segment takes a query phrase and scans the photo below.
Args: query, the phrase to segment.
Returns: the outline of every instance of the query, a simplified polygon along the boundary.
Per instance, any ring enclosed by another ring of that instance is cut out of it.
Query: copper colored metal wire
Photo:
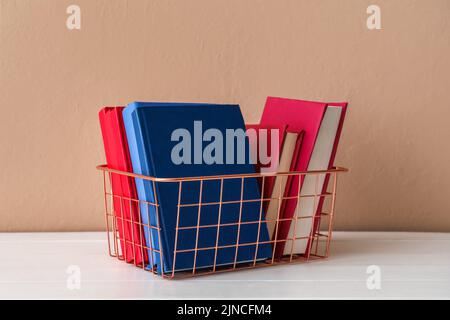
[[[333,219],[335,212],[337,181],[338,174],[349,170],[342,167],[335,167],[329,170],[282,172],[267,174],[243,174],[174,178],[158,178],[111,169],[104,165],[100,165],[96,168],[102,172],[106,229],[109,255],[124,261],[129,261],[126,250],[122,252],[120,244],[131,244],[133,257],[132,262],[138,267],[156,274],[152,253],[158,253],[163,271],[161,275],[163,278],[174,279],[240,270],[303,262],[328,257],[332,235]],[[164,270],[164,262],[163,251],[152,248],[153,239],[151,229],[159,236],[156,242],[161,243],[161,230],[159,218],[159,206],[156,192],[154,202],[149,202],[114,194],[111,185],[112,175],[118,175],[150,181],[155,191],[156,183],[170,183],[178,186],[177,207],[174,250],[172,258],[172,270]],[[300,195],[300,187],[296,196],[283,196],[283,190],[277,190],[278,196],[274,198],[264,198],[263,191],[258,199],[244,199],[244,185],[245,179],[260,178],[262,191],[267,177],[281,177],[286,180],[289,176],[301,178],[308,175],[315,176],[315,194]],[[309,216],[294,216],[290,218],[281,218],[281,204],[282,200],[297,199],[297,209],[300,202],[306,198],[313,198],[315,211],[320,201],[330,197],[331,201],[328,211],[322,208],[321,212],[311,212]],[[195,203],[181,203],[181,196],[184,182],[200,181],[199,201]],[[240,199],[235,201],[223,201],[223,193],[224,181],[230,179],[241,179]],[[220,181],[220,192],[219,201],[211,202],[205,202],[202,198],[203,189],[207,187],[204,181]],[[178,236],[179,230],[196,230],[195,247],[192,249],[178,249]],[[210,205],[218,205],[218,219],[216,224],[201,225],[200,219],[202,207]],[[223,223],[221,218],[222,206],[229,203],[239,204],[239,218],[237,222]],[[193,252],[194,257],[193,269],[186,271],[176,271],[175,267],[178,253]],[[180,212],[182,207],[198,207],[195,226],[180,226]],[[237,226],[237,236],[235,244],[227,245],[219,245],[220,229],[226,226]],[[202,228],[216,228],[217,232],[214,246],[208,247],[199,247],[199,233]],[[259,219],[252,221],[242,221],[243,204],[248,202],[259,202]],[[241,225],[254,224],[258,225],[256,242],[240,243]],[[205,250],[214,250],[214,262],[212,266],[207,268],[196,268],[196,262],[198,253]],[[278,199],[278,210],[276,219],[268,220],[263,215],[263,204],[273,199]],[[279,223],[283,221],[291,221],[294,225],[294,236],[279,240],[277,237]],[[218,251],[225,248],[235,248],[234,261],[226,265],[217,265],[217,259]],[[268,241],[260,241],[261,224],[275,221],[276,225],[274,238]],[[255,254],[251,261],[244,263],[238,263],[238,249],[245,246],[255,246]],[[140,204],[144,204],[148,215],[152,205],[156,211],[156,226],[141,221],[141,208]],[[311,218],[311,230],[309,234],[301,237],[296,236],[297,223]],[[271,244],[273,249],[273,256],[263,261],[257,260],[259,246]],[[278,260],[275,256],[275,247],[283,242],[290,252]],[[307,241],[308,245],[305,254],[296,254],[294,250],[296,241]],[[128,203],[130,207],[134,204],[137,209],[137,219],[131,215],[129,219],[124,216],[124,207]],[[140,250],[143,257],[145,250],[149,252],[147,264],[135,262],[136,250]],[[138,228],[131,228],[131,239],[123,239],[118,230],[133,225]],[[331,180],[328,186],[328,190],[320,190],[319,184],[320,176],[328,176]],[[120,209],[114,208],[113,199],[120,199]],[[144,233],[146,227],[150,238],[148,246],[145,240]],[[138,234],[132,230],[139,230]]]

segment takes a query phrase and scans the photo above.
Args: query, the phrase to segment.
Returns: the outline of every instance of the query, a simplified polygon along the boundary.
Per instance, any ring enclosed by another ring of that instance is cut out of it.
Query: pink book
[[[289,130],[296,132],[304,131],[302,143],[298,151],[297,162],[293,168],[296,171],[307,171],[309,160],[311,156],[323,116],[327,105],[323,103],[272,97],[268,97],[265,106],[261,119],[260,124],[266,126],[272,126],[287,125]],[[297,202],[296,199],[290,199],[283,202],[281,217],[283,219],[291,219],[294,215]],[[277,235],[277,240],[283,240],[288,237],[291,221],[281,221],[278,226]],[[300,180],[296,175],[289,183],[288,197],[296,197],[299,191]],[[274,245],[275,255],[277,258],[282,257],[286,242],[278,242]]]
[[[288,130],[299,132],[304,131],[303,141],[296,155],[297,160],[291,169],[299,171],[326,169],[331,166],[336,150],[345,110],[341,104],[334,104],[288,99],[268,97],[261,121],[261,125],[277,125],[288,124]],[[299,254],[309,253],[310,240],[311,231],[318,227],[316,216],[323,203],[322,197],[318,203],[311,202],[311,198],[303,198],[297,206],[297,199],[285,200],[282,207],[282,219],[291,219],[295,216],[310,218],[299,219],[294,223],[290,220],[280,222],[277,234],[277,240],[287,240],[276,243],[275,255],[278,259],[284,254],[294,253]],[[298,195],[313,194],[316,180],[311,176],[301,178],[293,177],[289,183],[287,196],[294,197]],[[324,175],[318,186],[320,190],[324,189],[328,180]],[[296,241],[288,240],[294,237]]]

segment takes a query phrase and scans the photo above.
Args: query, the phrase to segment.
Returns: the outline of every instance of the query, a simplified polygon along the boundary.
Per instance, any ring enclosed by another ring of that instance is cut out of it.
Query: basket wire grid
[[[335,209],[338,174],[348,172],[347,168],[337,167],[327,170],[286,172],[263,174],[237,174],[231,175],[173,178],[158,178],[112,169],[105,165],[100,165],[96,168],[101,171],[103,176],[103,189],[106,229],[109,255],[132,264],[142,269],[169,279],[189,277],[224,272],[302,262],[325,258],[329,255]],[[143,201],[136,198],[113,193],[112,182],[114,176],[124,179],[132,179],[136,178],[145,180],[152,184],[154,191],[157,183],[168,183],[178,185],[178,196],[173,200],[177,202],[177,210],[174,249],[172,259],[173,263],[171,270],[164,270],[164,256],[163,251],[152,247],[152,241],[146,241],[144,234],[144,228],[157,231],[158,241],[161,245],[161,228],[159,218],[159,206],[156,192],[154,202]],[[264,186],[267,179],[296,179],[300,181],[308,177],[314,177],[314,193],[302,195],[299,188],[296,196],[286,196],[281,187],[268,197],[264,196]],[[307,198],[313,199],[314,203],[313,210],[307,215],[299,215],[296,210],[294,216],[287,218],[280,217],[283,201],[296,201],[296,207]],[[222,196],[224,182],[228,179],[241,179],[241,196],[239,200],[233,201],[223,201]],[[184,183],[195,181],[200,183],[199,203],[181,204],[181,195]],[[206,181],[220,181],[220,200],[215,202],[202,201],[202,191]],[[239,204],[239,221],[230,223],[221,223],[221,209],[223,204],[235,203]],[[197,226],[179,226],[180,216],[180,209],[187,206],[197,206]],[[195,249],[177,249],[179,231],[191,229],[196,230]],[[218,223],[205,225],[200,224],[200,215],[202,207],[209,205],[218,205]],[[260,181],[260,197],[256,199],[243,199],[243,187],[245,179],[256,179]],[[205,227],[218,229],[214,247],[198,247],[200,229]],[[258,224],[258,234],[255,242],[239,243],[239,232],[243,224]],[[219,234],[221,227],[237,226],[237,233],[236,244],[219,245]],[[243,207],[244,202],[260,202],[259,209],[259,219],[255,221],[242,221]],[[177,255],[187,252],[194,252],[194,261],[192,269],[180,271],[175,270]],[[208,267],[196,268],[197,255],[202,250],[215,250],[213,266]],[[235,255],[234,262],[224,265],[216,264],[218,249],[235,248]],[[141,221],[141,204],[156,207],[156,226]],[[242,263],[237,259],[239,246],[256,246],[253,261]],[[278,210],[276,214],[276,219],[266,219],[263,204],[274,199],[278,201]],[[260,241],[261,227],[269,223],[275,223],[274,236],[267,241]],[[292,236],[279,239],[278,235],[280,222],[281,223],[294,223],[294,231]],[[273,248],[272,257],[262,261],[256,258],[259,247],[268,244]],[[298,237],[295,228],[308,219],[311,226],[309,233]],[[154,253],[159,255],[164,272],[158,274],[155,268],[148,267],[154,265],[153,258]],[[307,241],[307,248],[304,254],[296,254],[294,250],[295,243],[301,241]],[[275,248],[281,243],[291,249],[280,258],[275,257]],[[148,251],[148,259],[142,263],[135,258],[139,249],[141,257],[145,257]],[[118,232],[126,229],[130,230],[131,240],[124,236],[124,232]],[[327,190],[320,190],[323,182],[328,186]],[[132,210],[136,210],[137,214],[133,218]],[[133,250],[122,249],[129,245]],[[120,205],[114,205],[114,200],[118,201]],[[125,206],[129,206],[129,210],[124,210]],[[278,195],[273,198],[274,193]]]

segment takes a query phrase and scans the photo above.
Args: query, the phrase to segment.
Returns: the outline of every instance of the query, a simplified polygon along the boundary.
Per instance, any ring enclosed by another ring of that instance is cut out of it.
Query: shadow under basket
[[[337,167],[328,170],[287,172],[262,174],[243,174],[178,178],[157,178],[111,169],[106,165],[100,165],[96,168],[102,172],[106,229],[109,255],[166,279],[176,279],[225,272],[303,262],[328,257],[332,235],[333,219],[335,212],[336,194],[338,174],[348,172],[347,168]],[[158,192],[153,193],[154,201],[139,200],[134,185],[135,181],[145,182],[155,190],[158,184],[171,184],[178,192],[173,198],[175,210],[169,212],[177,222],[173,231],[174,236],[173,251],[169,251],[171,258],[166,257],[169,252],[155,248],[155,243],[162,243]],[[241,185],[240,199],[233,201],[224,201],[221,196],[225,185],[229,179],[240,181]],[[182,190],[188,183],[197,183],[199,187],[198,203],[182,203]],[[238,205],[239,218],[232,222],[222,223],[220,215],[222,206],[231,204]],[[204,206],[217,206],[218,216],[217,223],[206,225],[200,222],[200,215]],[[242,191],[246,179],[257,179],[260,190],[258,199],[247,199]],[[189,206],[194,206],[196,224],[191,226],[180,226],[180,210]],[[243,243],[239,240],[241,227],[250,224],[257,226],[257,236],[254,242]],[[199,234],[202,228],[216,229],[215,246],[200,246]],[[221,228],[233,226],[237,231],[236,242],[224,245],[220,244],[219,235]],[[195,247],[180,249],[179,233],[183,230],[192,230],[195,240]],[[246,214],[242,208],[246,202],[258,203],[258,220],[250,221],[241,218]],[[202,201],[202,195],[211,183],[217,183],[220,194],[219,201]],[[175,268],[177,259],[188,252],[193,254],[193,267],[180,270]],[[242,262],[237,258],[239,248],[245,246],[253,246],[255,253],[253,259]],[[198,267],[195,259],[203,250],[210,250],[213,259],[211,265]],[[219,264],[217,259],[219,250],[235,250],[234,261],[224,264]],[[273,227],[273,236],[266,241],[261,241],[260,235],[262,228],[266,228],[270,223]],[[272,256],[264,259],[259,259],[256,252],[263,246],[271,246]],[[144,222],[142,211],[144,207],[151,208],[155,214],[153,221]],[[285,205],[289,201],[295,203],[292,217],[283,216]],[[283,183],[274,183],[278,179],[284,179],[294,193],[284,194]],[[280,237],[282,224],[290,226],[287,236]],[[272,201],[276,201],[277,210],[268,211],[273,205]],[[159,271],[154,260],[157,255],[160,262]],[[267,192],[269,185],[281,186]],[[300,253],[295,249],[299,246],[305,249]],[[275,253],[280,246],[284,247],[280,253]],[[171,259],[169,266],[163,262]],[[303,187],[308,184],[308,191]],[[301,192],[298,186],[301,181]],[[158,239],[148,239],[153,236]]]

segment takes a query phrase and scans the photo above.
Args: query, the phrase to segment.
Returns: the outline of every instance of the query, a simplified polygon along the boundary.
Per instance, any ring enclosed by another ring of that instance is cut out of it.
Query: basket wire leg
[[[113,227],[114,251],[116,252],[116,256],[119,260],[123,260],[123,256],[122,256],[120,251],[119,250],[118,238],[117,231],[117,223],[116,218],[117,217],[113,216],[113,222],[112,220]]]
[[[138,224],[139,236],[139,240],[138,244],[140,248],[141,252],[142,262],[142,267],[145,271],[145,266],[146,262],[145,255],[144,251],[145,241],[143,238],[143,226],[141,220],[140,208],[140,204],[138,202],[136,203],[134,199],[130,199],[130,205],[132,205],[134,204],[133,208],[136,207],[137,207]],[[151,259],[149,258],[148,258],[149,260]]]
[[[273,244],[273,249],[272,258],[270,264],[274,264],[275,258],[276,250],[278,243],[278,233],[280,221],[281,206],[282,198],[282,184],[283,186],[282,180],[281,182],[278,189],[278,203],[277,216],[275,228],[275,233],[272,241],[271,241],[274,245]],[[283,179],[286,177],[282,176],[279,178]]]
[[[163,251],[161,243],[161,231],[159,217],[159,207],[157,194],[156,189],[156,183],[153,179],[153,188],[155,196],[156,217],[156,218],[158,234],[158,242],[160,245],[159,252],[161,264],[162,276],[164,278],[166,277],[165,272],[168,270],[165,270],[164,262],[164,258]]]
[[[314,247],[314,254],[315,256],[319,255],[319,245],[320,237],[321,219],[321,212],[320,215],[318,225],[316,230],[314,230],[314,236],[313,238],[315,243]]]
[[[213,267],[213,272],[215,272],[216,268],[217,261],[218,249],[220,233],[221,217],[222,208],[223,192],[223,188],[224,180],[222,177],[220,180],[220,192],[218,218],[217,230],[215,246],[214,260]]]
[[[203,180],[200,180],[200,190],[198,206],[196,233],[195,248],[194,253],[194,257],[192,274],[194,275],[196,272],[196,263],[198,251],[198,244],[200,225],[200,221],[202,202],[203,184]]]
[[[149,237],[149,242],[148,247],[151,249],[149,250],[150,256],[150,262],[151,260],[150,270],[155,273],[155,267],[156,263],[155,259],[156,259],[153,255],[160,254],[155,251],[157,249],[152,247],[155,242],[153,239],[153,226],[151,225],[150,214],[150,206],[153,204],[145,202],[145,206],[146,204],[147,214],[147,220],[148,222],[146,227],[147,229],[147,233]],[[158,213],[156,213],[156,216],[158,216]]]
[[[123,239],[119,239],[122,241],[123,245],[123,253],[125,261],[128,263],[128,245],[126,237],[125,221],[124,216],[123,198],[124,197],[115,195],[117,196],[120,203],[120,212],[119,219],[121,220],[122,234]]]
[[[108,252],[111,257],[113,257],[116,255],[112,253],[111,245],[110,232],[111,232],[110,227],[108,213],[108,204],[106,184],[106,172],[104,171],[102,171],[103,175],[103,188],[104,200],[105,216],[106,228],[108,247]]]
[[[135,266],[139,265],[138,264],[136,256],[136,249],[135,247],[137,242],[135,237],[136,237],[134,233],[135,222],[133,218],[131,201],[130,200],[129,213],[130,218],[128,222],[127,220],[127,226],[128,224],[131,230],[131,236],[132,242],[131,240],[133,258]]]
[[[255,252],[253,262],[253,266],[256,266],[257,257],[258,255],[259,243],[261,227],[262,218],[263,210],[263,206],[265,205],[264,200],[264,194],[265,180],[265,176],[263,176],[262,179],[262,184],[260,198],[260,208],[259,212],[258,229],[256,243]]]
[[[318,204],[319,187],[319,181],[320,175],[316,173],[315,178],[315,189],[314,193],[313,206],[311,214],[311,228],[309,236],[306,250],[307,254],[306,258],[308,261],[311,255],[311,251],[312,245],[314,241],[315,231],[316,212]]]
[[[315,246],[314,253],[312,253],[316,256],[319,256],[319,249],[320,233],[322,222],[322,217],[323,213],[322,211],[317,213],[317,226],[314,230],[314,239],[315,245],[313,244]],[[329,174],[328,174],[324,176],[324,181],[330,180],[329,179]],[[326,194],[328,190],[324,190],[324,193]],[[323,203],[325,200],[325,195],[323,195],[324,198]],[[323,206],[321,206],[321,210],[323,210]],[[321,200],[319,198],[319,204]]]
[[[149,238],[148,244],[146,247],[149,255],[150,269],[153,273],[154,271],[155,262],[154,259],[154,251],[153,244],[154,242],[152,232],[150,216],[150,205],[149,203],[145,203],[146,207],[147,217],[147,225],[144,227],[147,228],[148,239]],[[139,202],[138,209],[139,215],[140,217],[140,204]],[[145,265],[144,268],[145,270]]]
[[[311,232],[312,234],[312,239],[308,249],[309,256],[314,255],[312,256],[317,256],[318,254],[318,246],[320,238],[320,230],[321,216],[321,212],[314,211],[316,212],[315,216],[313,220],[313,224]],[[320,197],[319,199],[319,204],[320,202]],[[316,228],[316,224],[317,222],[317,226]]]
[[[117,218],[116,213],[114,207],[114,195],[112,187],[112,174],[113,173],[109,172],[110,192],[111,196],[110,197],[112,214],[113,226],[114,251],[116,252],[116,256],[119,260],[123,260],[123,254],[122,252],[122,257],[119,252],[119,247],[118,238],[121,236],[118,236]]]
[[[332,230],[334,217],[335,205],[336,198],[337,184],[337,172],[334,172],[333,175],[332,199],[330,214],[329,222],[327,239],[326,246],[325,257],[328,257],[329,253],[331,240],[332,236]]]
[[[233,268],[234,270],[236,267],[238,254],[240,243],[240,233],[242,218],[243,199],[244,189],[244,177],[242,177],[241,180],[241,187],[240,198],[239,215],[238,226],[236,242],[235,255],[234,259]]]
[[[297,240],[296,238],[297,226],[299,219],[298,220],[298,215],[299,207],[301,199],[300,192],[301,188],[299,186],[296,199],[297,201],[296,208],[294,212],[294,216],[292,221],[291,219],[291,224],[294,223],[294,228],[292,241],[291,245],[291,249],[289,261],[292,262],[294,253],[294,248]],[[298,177],[298,178],[300,182],[300,177]]]
[[[171,277],[174,277],[175,271],[177,253],[178,237],[179,229],[180,209],[181,202],[182,186],[182,181],[180,181],[179,184],[178,193],[177,212],[176,222],[175,233],[174,247],[173,260],[173,265]]]

